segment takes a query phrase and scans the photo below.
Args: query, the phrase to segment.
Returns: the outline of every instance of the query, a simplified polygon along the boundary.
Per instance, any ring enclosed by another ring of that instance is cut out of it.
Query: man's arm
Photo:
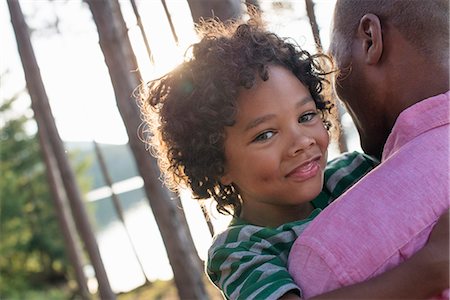
[[[365,298],[388,299],[410,299],[412,298],[425,299],[441,294],[444,290],[449,288],[449,212],[446,212],[439,220],[433,229],[428,242],[425,247],[420,250],[408,260],[396,267],[369,280],[349,286],[337,289],[332,291],[309,299],[361,299]],[[290,298],[286,295],[289,298],[280,298],[283,299],[296,299]]]

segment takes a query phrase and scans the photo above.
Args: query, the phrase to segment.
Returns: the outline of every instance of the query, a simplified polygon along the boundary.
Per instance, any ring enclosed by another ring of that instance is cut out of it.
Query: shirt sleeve
[[[208,259],[207,272],[208,276],[219,289],[221,289],[227,299],[277,299],[290,291],[301,295],[299,287],[295,284],[287,269],[287,264],[280,259],[279,255],[270,253],[270,244],[261,241],[256,243],[250,242],[242,242],[223,245],[211,251]]]
[[[288,264],[291,275],[297,284],[302,287],[303,295],[304,300],[341,287],[345,285],[342,281],[343,276],[349,281],[345,268],[342,268],[341,262],[329,251],[321,246],[315,247],[317,244],[313,239],[305,241],[305,244],[294,244],[293,249],[293,255],[290,255]]]
[[[367,175],[361,179],[356,188],[350,188],[335,202],[330,205],[313,220],[292,246],[288,264],[294,280],[302,289],[306,299],[341,286],[345,286],[371,278],[399,264],[412,255],[425,244],[434,223],[448,206],[448,193],[441,188],[441,178],[449,175],[446,171],[438,168],[427,171],[427,177],[421,171],[429,169],[430,153],[424,151],[419,155],[411,155],[407,148],[401,153],[397,151],[395,159],[386,160]]]

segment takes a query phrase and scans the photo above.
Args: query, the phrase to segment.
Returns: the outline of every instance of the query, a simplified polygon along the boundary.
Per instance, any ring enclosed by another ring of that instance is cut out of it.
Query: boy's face
[[[249,90],[243,89],[238,98],[238,111],[235,125],[226,129],[225,150],[226,160],[225,173],[221,180],[223,184],[233,184],[243,199],[243,218],[250,222],[268,226],[306,217],[300,213],[310,206],[309,201],[313,200],[321,191],[323,183],[323,171],[326,164],[329,137],[315,104],[307,88],[288,70],[279,66],[269,66],[269,81],[257,80],[256,86]]]

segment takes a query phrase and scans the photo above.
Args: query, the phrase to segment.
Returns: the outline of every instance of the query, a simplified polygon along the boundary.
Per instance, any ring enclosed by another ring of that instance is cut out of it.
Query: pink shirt
[[[449,92],[424,100],[407,109],[400,114],[386,143],[383,152],[382,163],[315,218],[293,245],[288,262],[289,270],[295,281],[303,289],[305,299],[337,288],[362,281],[388,270],[402,262],[424,246],[435,222],[449,207],[450,184],[449,155],[450,120]]]

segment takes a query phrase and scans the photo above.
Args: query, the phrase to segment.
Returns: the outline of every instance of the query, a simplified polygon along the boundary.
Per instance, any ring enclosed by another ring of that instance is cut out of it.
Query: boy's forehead
[[[310,96],[307,86],[295,75],[293,71],[286,67],[281,65],[269,65],[267,71],[267,78],[261,78],[261,76],[257,74],[251,88],[240,87],[237,99],[247,99],[251,101],[260,98],[268,98],[276,100],[280,97],[290,98],[298,96],[305,91]]]

